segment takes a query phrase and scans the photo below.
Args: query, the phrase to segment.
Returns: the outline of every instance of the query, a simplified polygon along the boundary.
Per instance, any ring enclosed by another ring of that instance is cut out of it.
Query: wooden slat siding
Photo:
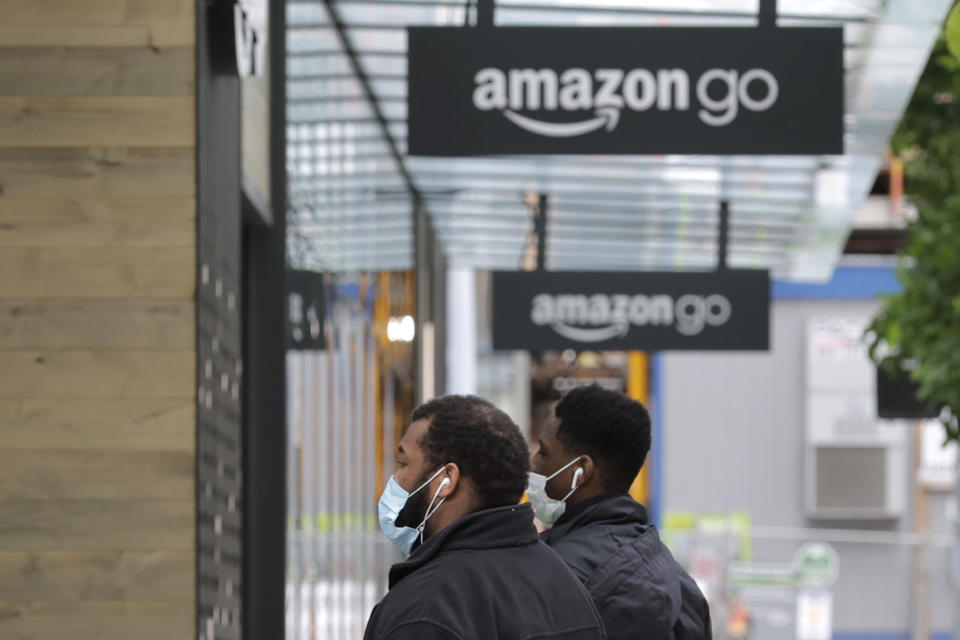
[[[0,349],[44,348],[49,349],[141,349],[160,348],[178,350],[195,348],[195,333],[189,323],[195,315],[195,307],[192,302],[181,299],[162,300],[100,299],[66,300],[62,299],[0,299]]]
[[[0,550],[90,550],[193,551],[194,538],[183,534],[194,529],[195,501],[116,500],[0,500]],[[185,590],[193,583],[192,575],[183,577]],[[9,580],[10,576],[0,576],[0,580]]]
[[[5,0],[0,6],[0,46],[17,47],[29,46],[38,47],[85,46],[96,47],[193,47],[195,43],[195,0]]]
[[[77,24],[128,26],[154,26],[160,24],[178,24],[191,29],[195,23],[194,0],[5,0],[0,6],[0,20],[9,25],[66,26]],[[189,43],[194,44],[193,36],[191,32]]]
[[[72,248],[28,248],[4,248],[0,253],[0,297],[137,298],[155,297],[160,298],[191,297],[195,290],[195,251],[190,248],[148,248],[136,247]]]
[[[29,148],[34,147],[80,147],[96,145],[139,147],[192,147],[195,140],[194,98],[190,97],[97,96],[54,96],[50,97],[0,97],[0,146]]]
[[[6,194],[0,197],[0,220],[19,222],[36,219],[69,222],[93,222],[102,220],[163,218],[176,220],[180,223],[193,223],[196,218],[195,200],[192,191],[188,195],[172,196],[168,197],[156,195],[132,196],[62,196],[40,195],[21,197]],[[51,239],[42,240],[41,245],[52,244]]]
[[[0,582],[0,602],[13,603],[29,603],[38,601],[69,602],[78,600],[91,601],[113,601],[138,600],[147,602],[168,601],[182,601],[191,594],[184,592],[181,575],[192,570],[194,555],[184,552],[158,551],[16,551],[12,552],[0,552],[0,575],[14,575],[20,577],[16,585],[9,582]]]
[[[194,377],[195,356],[193,350],[174,351],[158,349],[151,351],[117,350],[66,351],[62,350],[5,351],[2,356],[5,365],[0,368],[0,398],[171,398],[188,399],[197,396]]]
[[[137,452],[166,451],[193,453],[194,449],[196,405],[195,399],[148,399],[144,398],[77,399],[57,398],[52,400],[30,399],[0,400],[0,450],[18,450],[24,455],[50,450],[76,450],[107,451],[122,455],[129,451]]]
[[[37,96],[195,96],[194,51],[192,47],[159,48],[137,47],[114,48],[108,47],[23,47],[6,49],[0,60],[0,95]]]
[[[108,197],[60,198],[0,197],[0,247],[92,247],[115,246],[192,247],[195,239],[195,200],[185,197]]]
[[[0,47],[60,47],[64,46],[77,47],[91,47],[114,46],[120,48],[137,46],[155,48],[190,46],[193,40],[192,27],[189,35],[186,28],[176,26],[158,26],[154,27],[136,26],[102,26],[85,24],[47,27],[43,26],[12,26],[0,23]]]
[[[0,196],[27,197],[43,197],[58,195],[75,197],[98,196],[195,196],[195,150],[188,148],[93,148],[32,149],[0,147]]]
[[[192,229],[174,217],[141,218],[133,216],[125,218],[90,220],[74,220],[36,217],[11,220],[0,211],[0,247],[27,247],[50,246],[72,247],[135,246],[155,247],[162,246],[188,246],[194,234]]]
[[[193,619],[185,619],[180,613],[188,604],[186,598],[182,601],[151,603],[141,602],[131,603],[117,602],[44,602],[27,604],[0,602],[0,637],[11,640],[40,638],[80,640],[102,640],[106,638],[134,638],[138,640],[177,640],[195,638]]]
[[[144,452],[134,451],[121,453],[105,450],[56,450],[36,451],[27,456],[16,450],[6,451],[0,450],[0,494],[9,499],[54,500],[87,499],[159,499],[177,499],[188,501],[193,497],[195,464],[193,454],[181,452]]]
[[[195,428],[197,411],[195,289],[196,222],[195,41],[196,0],[7,0],[0,2],[0,474],[0,638],[96,640],[197,638],[195,619],[196,543]]]

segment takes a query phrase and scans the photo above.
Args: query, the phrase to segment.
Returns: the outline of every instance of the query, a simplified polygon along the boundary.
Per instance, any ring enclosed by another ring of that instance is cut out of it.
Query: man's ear
[[[456,463],[449,463],[444,467],[444,471],[438,476],[441,484],[438,495],[439,498],[447,498],[455,492],[461,483],[461,479],[459,467]]]
[[[581,468],[583,472],[578,483],[578,487],[581,487],[585,485],[594,477],[596,470],[592,457],[585,454],[581,456],[581,460],[577,463],[576,468]]]

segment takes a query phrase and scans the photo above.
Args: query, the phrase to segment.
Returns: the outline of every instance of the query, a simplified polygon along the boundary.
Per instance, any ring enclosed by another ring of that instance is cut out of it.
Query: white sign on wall
[[[921,458],[921,465],[918,471],[918,480],[923,484],[934,489],[949,491],[953,489],[957,475],[958,449],[956,442],[951,442],[948,446],[944,446],[944,427],[939,421],[927,421],[923,424]]]
[[[796,634],[797,640],[832,640],[832,595],[830,591],[817,590],[815,591],[801,591],[798,595],[797,601]]]
[[[864,335],[871,318],[865,315],[810,318],[807,326],[805,503],[808,516],[818,518],[844,518],[883,519],[900,517],[906,505],[905,482],[908,462],[906,449],[908,430],[904,422],[879,419],[877,415],[877,395],[876,368],[870,358]]]

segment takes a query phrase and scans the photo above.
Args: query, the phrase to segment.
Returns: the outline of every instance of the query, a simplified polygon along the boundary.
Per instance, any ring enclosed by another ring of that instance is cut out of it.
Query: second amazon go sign
[[[411,155],[442,156],[492,154],[699,154],[843,154],[843,37],[841,28],[504,28],[409,28],[409,151]]]
[[[767,350],[769,346],[769,315],[770,283],[767,271],[751,270],[728,270],[712,273],[594,272],[493,272],[493,345],[495,349],[518,349],[699,350]]]

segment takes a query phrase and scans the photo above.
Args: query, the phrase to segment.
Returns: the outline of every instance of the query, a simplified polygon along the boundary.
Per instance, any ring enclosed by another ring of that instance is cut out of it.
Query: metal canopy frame
[[[490,0],[480,0],[475,8],[464,0],[288,0],[287,93],[290,258],[294,266],[337,271],[413,268],[414,260],[414,207],[422,206],[430,218],[450,265],[516,270],[522,264],[525,240],[534,230],[534,218],[523,200],[529,192],[549,197],[550,214],[546,229],[545,266],[550,269],[684,270],[714,268],[719,256],[719,206],[729,201],[729,267],[768,267],[778,279],[818,282],[829,278],[840,255],[855,214],[872,183],[890,134],[898,121],[940,30],[950,0],[778,0],[770,0],[498,0],[494,16]],[[845,34],[846,97],[846,153],[842,156],[522,156],[470,158],[427,158],[406,156],[406,26],[463,26],[474,8],[477,24],[517,25],[758,26],[843,25]]]

